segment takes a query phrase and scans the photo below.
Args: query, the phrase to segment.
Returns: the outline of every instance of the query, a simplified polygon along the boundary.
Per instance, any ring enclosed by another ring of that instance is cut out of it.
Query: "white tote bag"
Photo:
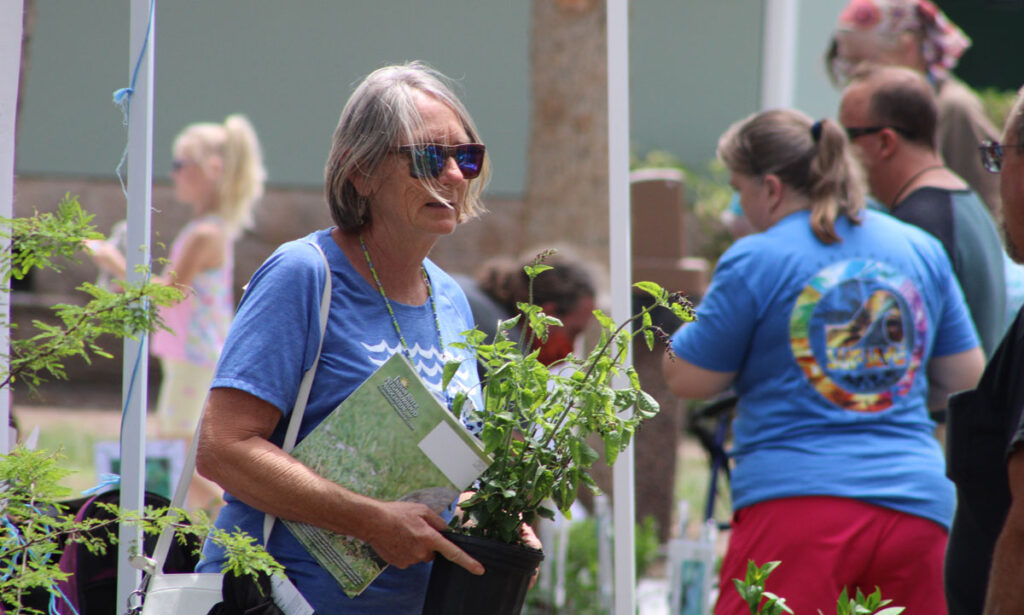
[[[145,593],[142,614],[147,615],[172,615],[187,614],[204,615],[222,600],[223,573],[185,573],[183,574],[156,574],[151,577]]]
[[[145,559],[143,566],[145,572],[140,588],[133,593],[133,599],[141,599],[141,607],[129,605],[129,613],[145,615],[206,615],[214,606],[222,601],[223,573],[164,573],[163,569],[173,536],[173,528],[168,527],[159,537],[152,559]],[[304,374],[289,423],[282,449],[288,452],[294,447],[319,359],[329,311],[331,290],[331,274],[329,264],[322,250],[316,243],[311,243],[321,253],[326,269],[326,282],[323,292],[320,309],[321,338],[316,357],[310,369]],[[198,426],[170,506],[179,509],[183,504],[194,472],[199,430]],[[267,544],[275,518],[268,513],[265,517],[263,545]]]

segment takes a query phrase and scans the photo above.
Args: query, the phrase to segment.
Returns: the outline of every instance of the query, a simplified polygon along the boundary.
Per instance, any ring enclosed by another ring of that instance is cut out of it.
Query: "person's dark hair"
[[[834,121],[827,119],[816,122],[806,115],[794,110],[782,109],[757,113],[732,125],[719,139],[718,156],[731,171],[757,177],[773,174],[789,187],[808,197],[811,203],[811,224],[813,232],[823,243],[830,244],[840,240],[834,229],[834,222],[841,213],[854,223],[860,223],[860,213],[864,206],[864,188],[859,166],[853,160],[845,133]]]
[[[492,298],[509,314],[517,314],[516,302],[526,296],[527,290],[524,285],[522,265],[515,258],[498,256],[487,260],[479,266],[475,273],[474,278],[480,290]]]
[[[907,141],[935,151],[938,116],[938,108],[933,89],[923,75],[911,69],[897,66],[883,66],[866,64],[857,68],[851,76],[851,84],[863,84],[871,89],[867,112],[875,124],[900,128],[900,135]]]
[[[596,297],[596,288],[592,277],[586,267],[569,258],[562,257],[557,254],[546,258],[543,263],[553,268],[539,274],[534,280],[532,301],[534,305],[554,304],[553,316],[570,314],[584,297]],[[496,258],[485,263],[477,273],[476,280],[481,289],[495,300],[511,314],[519,313],[517,303],[529,301],[529,280],[523,265],[532,263],[535,257],[529,257],[522,264],[506,258]]]
[[[467,110],[448,84],[448,78],[419,61],[381,68],[368,75],[353,92],[342,111],[334,134],[325,172],[325,192],[332,220],[344,231],[360,229],[372,220],[368,200],[359,194],[351,179],[358,174],[367,177],[371,176],[386,158],[400,146],[412,143],[416,134],[422,130],[423,122],[416,105],[416,93],[426,94],[447,105],[461,121],[471,142],[481,142],[477,129]],[[460,221],[475,217],[484,211],[479,198],[489,175],[489,156],[485,156],[480,176],[469,181],[469,190],[460,212]],[[438,200],[444,200],[440,184],[436,179],[425,178],[420,180]]]
[[[568,261],[556,261],[547,263],[554,268],[535,277],[533,289],[533,300],[535,304],[541,305],[552,302],[555,306],[554,315],[559,316],[571,313],[577,306],[583,297],[595,297],[596,292],[589,272],[581,265]]]

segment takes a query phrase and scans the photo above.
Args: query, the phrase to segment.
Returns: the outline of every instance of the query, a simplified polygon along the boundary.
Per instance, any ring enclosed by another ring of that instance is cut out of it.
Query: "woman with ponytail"
[[[263,194],[265,175],[260,146],[254,129],[243,115],[228,116],[223,124],[199,123],[188,126],[176,137],[173,147],[172,175],[176,200],[193,208],[192,218],[176,237],[171,247],[168,264],[156,281],[178,287],[184,294],[183,300],[160,314],[169,329],[153,333],[150,351],[161,360],[162,377],[157,414],[161,437],[191,439],[234,311],[233,280],[233,244],[240,232],[250,224],[252,207]],[[93,260],[106,272],[122,280],[125,275],[125,257],[110,243],[90,244]],[[189,493],[188,506],[215,510],[219,505],[220,489],[197,476]]]
[[[715,613],[730,615],[748,610],[730,581],[744,576],[749,559],[761,564],[781,559],[769,585],[798,615],[828,610],[843,589],[872,593],[876,587],[910,613],[946,613],[942,587],[943,556],[955,498],[928,410],[944,407],[948,393],[973,387],[985,363],[964,300],[942,245],[921,230],[864,207],[863,185],[843,131],[833,120],[816,121],[791,109],[758,113],[731,126],[719,141],[718,154],[729,170],[744,212],[758,232],[738,240],[720,259],[695,321],[675,333],[663,368],[670,388],[684,398],[709,398],[730,388],[740,397],[733,425],[732,475],[733,531],[721,571],[721,594]]]

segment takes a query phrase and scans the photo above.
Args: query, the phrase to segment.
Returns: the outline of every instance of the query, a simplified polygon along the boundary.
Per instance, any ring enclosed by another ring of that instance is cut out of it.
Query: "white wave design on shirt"
[[[395,353],[399,347],[399,345],[391,346],[383,339],[378,344],[370,345],[362,342],[362,345],[366,351],[372,354],[376,354],[383,353],[389,356]]]
[[[437,347],[424,348],[416,343],[406,354],[418,374],[438,391],[446,358]],[[374,365],[378,367],[388,360],[392,355],[402,350],[400,343],[393,346],[382,339],[378,344],[361,344],[367,352],[367,359]]]
[[[431,346],[427,348],[423,348],[418,343],[408,350],[407,355],[412,363],[424,363],[431,362],[443,364],[445,359],[437,346]],[[378,344],[361,344],[369,354],[371,360],[375,361],[378,365],[395,353],[401,348],[400,343],[393,346],[383,339]]]
[[[443,355],[437,347],[424,348],[417,344],[406,353],[417,373],[421,376],[428,387],[442,403],[447,403],[441,391],[441,382],[444,366],[447,361],[455,359],[459,355],[453,355],[447,350]],[[476,386],[475,373],[475,366],[472,361],[465,360],[450,383],[448,389],[449,396],[453,398],[459,391],[471,396]],[[373,365],[378,367],[388,360],[392,355],[402,350],[400,344],[391,345],[383,338],[378,344],[361,344],[367,352],[367,358]],[[474,432],[479,430],[478,426],[466,425]],[[462,421],[466,424],[466,416]]]
[[[423,348],[417,343],[410,349],[409,354],[414,360],[419,358],[425,361],[428,360],[433,360],[443,363],[444,358],[437,346],[432,346],[426,349]]]

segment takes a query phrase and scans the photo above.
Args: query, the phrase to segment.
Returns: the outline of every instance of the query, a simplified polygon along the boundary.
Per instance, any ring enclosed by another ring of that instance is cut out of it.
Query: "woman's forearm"
[[[92,240],[85,243],[86,250],[93,262],[103,271],[117,279],[125,279],[127,272],[126,260],[123,254],[114,246],[106,241],[98,240]]]
[[[358,535],[365,529],[359,526],[362,518],[371,511],[374,501],[326,480],[255,431],[264,431],[256,425],[273,426],[280,415],[276,408],[242,392],[228,389],[215,389],[211,393],[200,435],[197,457],[197,468],[200,474],[217,483],[234,496],[255,508],[279,517],[312,524],[343,534]],[[231,419],[224,421],[226,412],[231,411]]]

